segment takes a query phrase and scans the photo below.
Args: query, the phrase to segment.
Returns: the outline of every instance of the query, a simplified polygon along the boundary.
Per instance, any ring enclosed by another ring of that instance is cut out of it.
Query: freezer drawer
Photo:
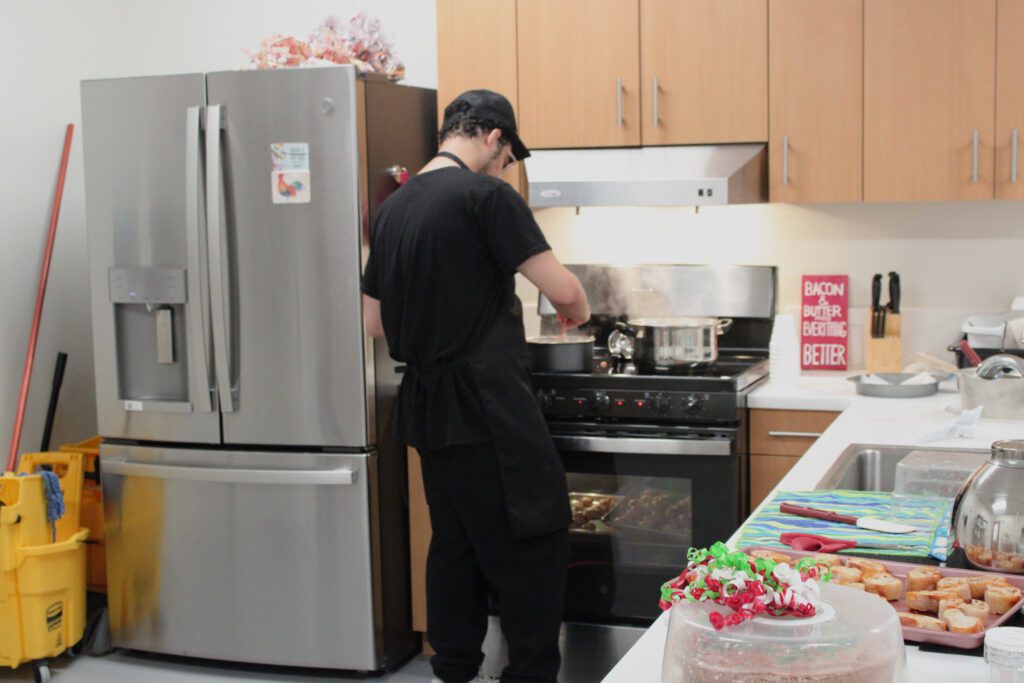
[[[372,671],[380,668],[379,645],[375,639],[370,498],[376,463],[375,454],[355,455],[225,451],[136,447],[105,444],[101,450],[111,626],[115,646],[179,655],[259,663]]]

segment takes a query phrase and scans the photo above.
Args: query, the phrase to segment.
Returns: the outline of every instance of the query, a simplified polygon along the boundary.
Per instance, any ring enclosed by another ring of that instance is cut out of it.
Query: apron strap
[[[435,156],[443,157],[447,158],[453,161],[464,170],[470,171],[469,167],[456,155],[450,152],[446,151],[439,151]]]

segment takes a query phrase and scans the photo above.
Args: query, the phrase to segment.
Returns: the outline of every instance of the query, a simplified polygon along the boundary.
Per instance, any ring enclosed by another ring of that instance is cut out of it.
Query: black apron
[[[535,537],[567,528],[571,517],[565,473],[534,392],[527,367],[528,350],[524,336],[519,302],[515,298],[511,306],[503,307],[480,345],[457,358],[425,367],[407,363],[397,402],[399,433],[403,441],[421,451],[439,450],[446,446],[491,441],[495,446],[511,532],[519,538]],[[452,406],[460,399],[468,404]]]

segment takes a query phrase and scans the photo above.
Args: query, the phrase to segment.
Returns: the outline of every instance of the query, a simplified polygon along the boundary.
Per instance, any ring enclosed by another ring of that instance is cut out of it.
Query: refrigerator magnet
[[[272,171],[309,171],[309,143],[271,143],[270,147],[271,151]]]
[[[308,170],[301,171],[279,171],[272,173],[272,200],[274,204],[301,204],[310,202],[310,174]]]

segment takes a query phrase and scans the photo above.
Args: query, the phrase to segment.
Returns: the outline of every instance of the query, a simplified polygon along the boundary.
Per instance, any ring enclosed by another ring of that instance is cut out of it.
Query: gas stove
[[[723,353],[714,364],[669,373],[639,374],[630,366],[615,369],[600,359],[595,360],[595,371],[587,374],[537,373],[532,374],[535,391],[545,416],[555,420],[578,419],[605,421],[633,421],[647,423],[677,423],[721,424],[737,422],[737,409],[745,407],[745,395],[768,375],[767,356]]]
[[[532,373],[534,388],[546,417],[551,421],[591,421],[598,423],[632,422],[637,424],[712,425],[738,424],[743,421],[747,393],[768,375],[768,350],[775,310],[776,268],[765,266],[721,266],[665,265],[643,266],[571,265],[567,267],[578,276],[590,301],[593,315],[583,331],[596,339],[593,373],[582,374]],[[716,362],[651,373],[638,372],[632,365],[618,365],[608,354],[606,341],[619,322],[646,316],[662,317],[685,316],[727,318],[733,322],[717,340],[718,356]],[[540,298],[541,334],[558,334],[559,324],[549,303]]]

